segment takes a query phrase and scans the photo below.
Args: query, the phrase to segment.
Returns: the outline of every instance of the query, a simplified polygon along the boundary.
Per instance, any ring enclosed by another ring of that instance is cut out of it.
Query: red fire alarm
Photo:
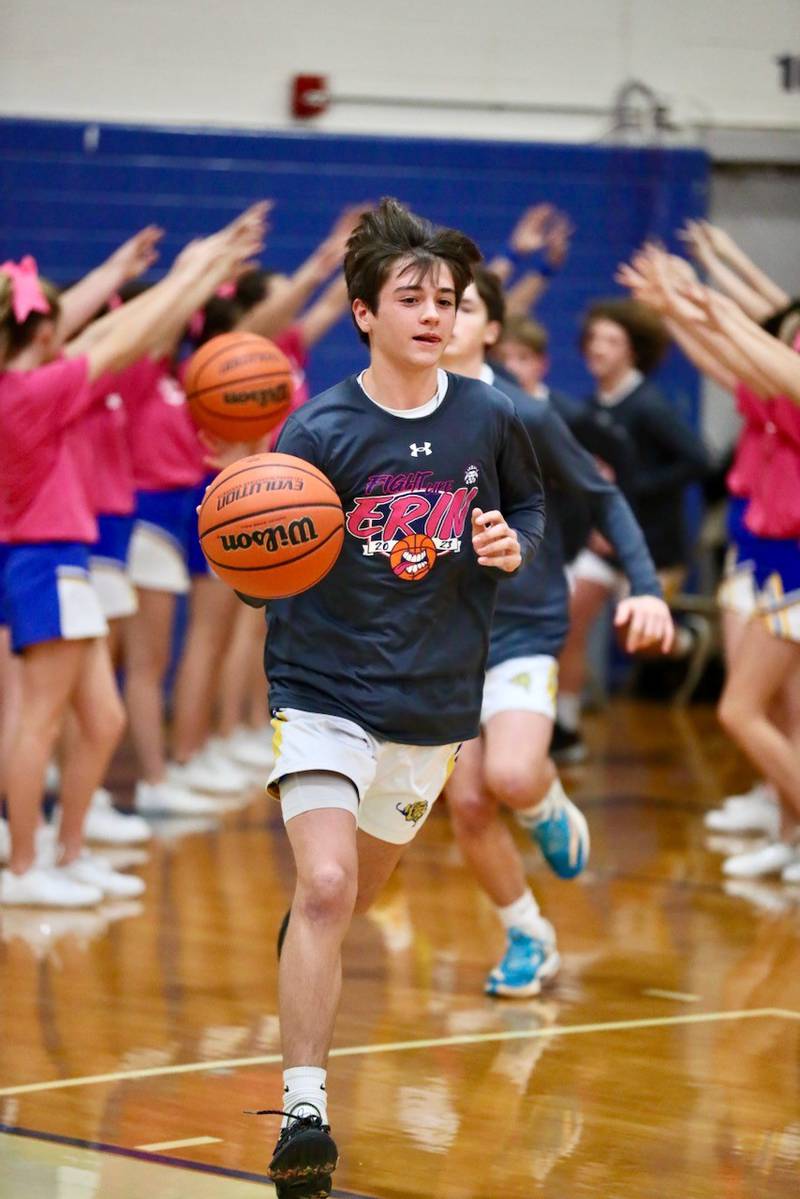
[[[311,118],[322,114],[327,110],[329,103],[328,76],[320,75],[302,74],[293,76],[291,98],[293,116],[303,119]]]

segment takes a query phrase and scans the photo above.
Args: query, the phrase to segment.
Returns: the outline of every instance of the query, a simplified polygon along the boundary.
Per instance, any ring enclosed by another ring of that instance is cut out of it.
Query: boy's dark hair
[[[473,276],[473,268],[482,259],[478,247],[470,238],[457,230],[435,226],[429,221],[414,214],[393,198],[383,198],[376,209],[366,212],[349,238],[344,263],[344,272],[351,304],[357,299],[361,299],[374,314],[377,310],[379,294],[394,264],[399,260],[407,260],[417,268],[416,282],[421,282],[436,264],[442,262],[449,267],[453,277],[457,305]],[[359,336],[365,344],[369,344],[369,337],[356,326]]]
[[[644,305],[633,299],[617,298],[601,299],[592,304],[583,317],[580,335],[580,349],[584,349],[590,328],[595,321],[606,319],[622,327],[627,334],[636,368],[646,375],[655,370],[663,359],[671,343],[669,335],[661,319]]]
[[[549,346],[549,337],[546,329],[536,321],[523,314],[512,314],[504,324],[503,340],[520,344],[535,354],[541,356],[547,354]]]
[[[497,275],[479,263],[473,270],[473,280],[481,300],[486,308],[489,321],[494,321],[503,326],[505,321],[506,313],[506,303],[501,281]]]

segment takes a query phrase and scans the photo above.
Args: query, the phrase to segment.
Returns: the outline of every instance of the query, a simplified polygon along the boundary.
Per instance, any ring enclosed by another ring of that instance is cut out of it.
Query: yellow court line
[[[660,989],[656,988],[650,988],[643,991],[642,994],[647,997],[660,998],[671,1000],[678,1002],[695,1003],[700,1001],[702,997],[694,994]]]
[[[135,1147],[139,1151],[151,1152],[155,1153],[160,1151],[208,1145],[221,1142],[221,1138],[205,1136],[158,1143],[143,1144]]]
[[[749,1010],[713,1012],[577,1025],[550,1026],[542,1028],[465,1035],[337,1048],[331,1050],[330,1057],[358,1056],[446,1047],[468,1046],[488,1043],[642,1029],[768,1017],[800,1020],[800,1012],[771,1008]],[[209,1072],[275,1064],[282,1060],[279,1053],[252,1057],[198,1062],[64,1079],[0,1088],[0,1097],[4,1097],[85,1086],[202,1072]]]

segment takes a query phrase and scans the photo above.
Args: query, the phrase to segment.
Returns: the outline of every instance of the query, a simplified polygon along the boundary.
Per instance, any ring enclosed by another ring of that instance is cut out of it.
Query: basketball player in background
[[[478,265],[461,301],[452,337],[442,359],[448,368],[497,387],[509,396],[536,449],[546,488],[548,520],[541,552],[499,590],[494,614],[481,717],[482,736],[464,744],[446,793],[453,826],[464,858],[494,905],[508,937],[503,960],[489,973],[485,988],[490,995],[521,998],[537,995],[543,982],[552,979],[560,966],[554,928],[542,915],[526,878],[522,859],[501,810],[510,810],[560,877],[573,878],[586,866],[590,835],[584,817],[567,796],[549,754],[556,704],[559,654],[568,632],[569,606],[561,523],[577,501],[587,509],[588,525],[599,527],[619,556],[633,593],[619,604],[615,622],[626,630],[627,649],[658,643],[666,650],[672,638],[672,623],[644,537],[623,495],[598,469],[594,460],[575,440],[547,397],[535,398],[495,374],[483,358],[502,336],[505,300],[498,277]]]
[[[341,987],[341,946],[355,911],[368,908],[427,817],[452,768],[461,742],[477,735],[491,614],[498,583],[536,552],[544,531],[544,503],[538,467],[529,439],[509,400],[479,381],[457,378],[438,369],[459,302],[480,254],[464,234],[432,226],[390,199],[365,215],[349,240],[344,266],[353,318],[371,357],[367,369],[313,400],[288,420],[277,449],[306,459],[325,473],[342,499],[347,526],[338,563],[316,587],[292,598],[271,602],[265,661],[274,716],[276,761],[268,785],[279,796],[298,877],[280,965],[279,996],[284,1067],[284,1124],[268,1171],[283,1199],[329,1195],[338,1154],[327,1120],[326,1068]]]
[[[669,347],[669,337],[660,320],[642,305],[624,298],[595,301],[583,318],[580,343],[587,369],[595,381],[595,392],[569,425],[578,441],[603,462],[630,504],[643,531],[664,592],[669,599],[679,592],[688,570],[689,547],[684,510],[684,494],[689,483],[700,480],[708,469],[708,457],[701,440],[649,378]],[[622,575],[606,544],[595,535],[574,562],[569,634],[560,658],[561,683],[553,749],[562,761],[580,762],[588,751],[580,733],[580,714],[586,671],[588,638],[594,624],[610,598],[618,595]],[[707,623],[692,615],[678,628],[670,655],[687,659],[694,672],[707,652],[709,631]]]

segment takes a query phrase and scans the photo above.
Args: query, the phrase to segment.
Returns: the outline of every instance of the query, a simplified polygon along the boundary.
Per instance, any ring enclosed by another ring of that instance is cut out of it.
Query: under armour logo
[[[416,458],[420,453],[428,456],[432,453],[431,442],[426,442],[421,445],[414,443],[409,446],[412,456]]]

